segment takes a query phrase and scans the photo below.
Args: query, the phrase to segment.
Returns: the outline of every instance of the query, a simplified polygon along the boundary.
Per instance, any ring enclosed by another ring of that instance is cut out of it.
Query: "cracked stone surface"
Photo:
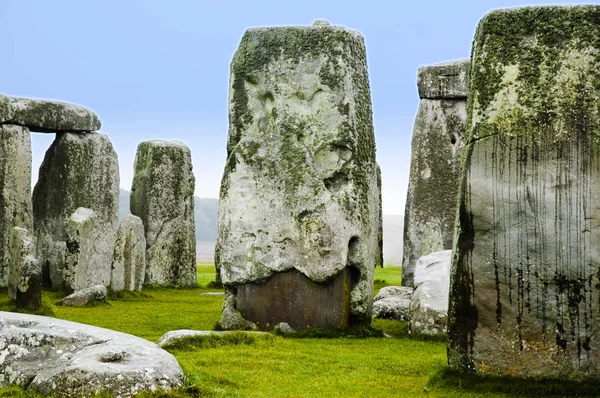
[[[375,153],[370,93],[364,40],[360,33],[338,26],[318,23],[314,26],[258,28],[247,30],[232,60],[229,101],[230,124],[227,147],[228,156],[221,187],[219,214],[219,232],[215,258],[223,284],[231,288],[223,310],[222,324],[246,326],[236,313],[235,288],[244,284],[263,282],[274,275],[295,269],[315,283],[329,283],[348,266],[353,274],[349,293],[351,319],[370,321],[373,295],[373,268],[381,260],[380,231],[380,189]],[[297,323],[288,319],[274,319],[270,327],[280,322]],[[288,272],[290,285],[297,279],[294,273]],[[287,314],[289,307],[282,306],[278,311]],[[253,322],[265,323],[264,319],[252,319]],[[327,311],[327,302],[319,307]],[[349,297],[335,297],[342,302]]]
[[[149,341],[130,335],[96,327],[47,317],[23,314],[0,312],[0,388],[14,384],[23,386],[29,390],[45,395],[68,396],[89,396],[103,391],[115,397],[127,397],[143,391],[167,390],[182,386],[184,382],[184,375],[175,357]]]
[[[146,267],[145,284],[167,286],[196,286],[196,282],[194,199],[195,180],[192,169],[191,151],[183,142],[175,141],[152,140],[143,142],[138,145],[134,167],[134,176],[131,194],[130,209],[132,214],[137,216],[142,220],[146,239]]]

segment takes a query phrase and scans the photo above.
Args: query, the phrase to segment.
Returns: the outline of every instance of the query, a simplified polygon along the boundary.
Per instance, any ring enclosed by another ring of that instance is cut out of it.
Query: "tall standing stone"
[[[410,176],[405,210],[402,282],[403,286],[412,286],[417,259],[427,254],[452,248],[457,197],[459,182],[459,170],[465,132],[466,108],[469,60],[461,60],[419,68],[418,76],[418,87],[421,100],[415,122],[412,139]]]
[[[31,230],[33,226],[31,194],[31,150],[30,131],[25,127],[10,125],[0,125],[0,287],[6,287],[8,282],[8,275],[10,260],[9,245],[11,232],[13,227],[19,227]]]
[[[112,258],[118,219],[119,173],[117,154],[106,134],[94,133],[79,134],[71,133],[57,133],[56,139],[46,153],[33,194],[34,226],[38,258],[42,263],[45,283],[50,283],[54,287],[62,287],[66,234],[66,227],[71,216],[79,207],[89,208],[96,213],[95,226],[98,238],[96,242],[95,254],[97,261],[91,266],[98,267],[97,275],[101,278],[93,283],[108,286],[110,282],[110,266]]]
[[[469,98],[468,135],[460,192],[457,233],[451,270],[448,359],[450,367],[470,371],[525,377],[597,378],[600,373],[600,341],[596,338],[600,329],[600,289],[598,283],[600,264],[600,158],[600,6],[536,7],[495,11],[485,16],[478,26],[473,47]]]
[[[232,61],[230,78],[228,156],[221,187],[219,210],[219,231],[216,257],[227,296],[223,307],[222,326],[228,328],[247,327],[254,324],[267,329],[283,321],[298,330],[314,327],[344,327],[356,322],[371,321],[374,267],[381,259],[380,234],[381,229],[380,200],[365,46],[361,33],[320,22],[308,27],[284,27],[249,29],[244,35]]]
[[[193,175],[190,150],[183,142],[153,140],[143,142],[138,145],[134,168],[134,177],[131,194],[130,211],[142,220],[146,238],[146,270],[145,283],[151,285],[196,287],[196,279],[194,201],[195,180]]]
[[[133,291],[141,290],[144,282],[146,265],[145,259],[146,243],[143,224],[140,218],[133,215],[127,215],[121,222],[117,231],[117,235],[114,250],[112,265],[111,287],[112,291],[128,290]]]

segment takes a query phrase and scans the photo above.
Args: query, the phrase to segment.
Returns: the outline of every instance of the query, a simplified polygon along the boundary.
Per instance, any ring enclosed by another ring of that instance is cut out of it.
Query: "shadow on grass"
[[[328,329],[313,329],[302,331],[286,334],[275,332],[276,334],[283,335],[287,338],[332,338],[379,338],[384,337],[384,333],[380,330],[371,326],[355,326],[350,328]]]
[[[506,376],[503,377],[471,374],[454,371],[446,367],[435,374],[428,382],[426,389],[433,390],[454,391],[457,395],[461,393],[496,394],[505,394],[509,396],[528,397],[597,397],[600,393],[600,381],[586,381],[580,382],[563,379],[524,379]]]
[[[121,291],[109,291],[107,298],[111,300],[120,300],[151,299],[155,298],[151,295],[140,291],[129,291],[123,290]]]

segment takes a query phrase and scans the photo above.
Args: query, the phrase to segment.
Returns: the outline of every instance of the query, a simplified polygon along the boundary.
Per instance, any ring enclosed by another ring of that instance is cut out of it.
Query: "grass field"
[[[342,335],[332,338],[293,338],[270,335],[265,338],[216,340],[208,344],[190,344],[170,350],[178,359],[187,376],[188,387],[167,396],[250,397],[493,397],[520,396],[598,396],[598,386],[554,381],[535,383],[499,378],[485,378],[453,374],[446,369],[446,348],[443,340],[416,338],[407,334],[407,325],[396,321],[375,320],[373,326],[389,333],[393,338],[364,338]],[[141,294],[114,296],[106,305],[84,308],[55,307],[51,304],[59,298],[59,292],[43,292],[47,307],[56,317],[108,328],[140,336],[154,342],[169,330],[182,329],[212,330],[219,318],[223,298],[218,296],[201,296],[204,292],[218,290],[205,287],[214,279],[214,266],[210,263],[201,263],[198,267],[199,289],[147,289]],[[400,284],[400,267],[377,268],[375,276],[377,290],[383,286]],[[0,397],[31,395],[17,388],[0,389]],[[11,310],[11,305],[6,298],[6,292],[1,293],[0,310]]]

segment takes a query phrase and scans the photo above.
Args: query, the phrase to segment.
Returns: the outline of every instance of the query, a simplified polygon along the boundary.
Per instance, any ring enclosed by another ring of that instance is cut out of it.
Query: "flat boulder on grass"
[[[420,257],[417,261],[414,277],[414,290],[412,296],[410,308],[410,319],[409,330],[411,334],[428,334],[433,335],[446,333],[447,328],[449,285],[449,272],[452,253],[451,249],[430,254]]]
[[[247,333],[255,336],[266,335],[270,334],[266,332],[254,331],[248,331],[244,332],[238,331],[213,331],[211,330],[207,331],[189,330],[183,329],[179,330],[170,331],[166,333],[159,339],[158,344],[161,347],[166,347],[179,341],[184,339],[197,337],[199,338],[211,336],[224,336],[232,334]]]
[[[138,217],[133,215],[127,215],[121,222],[117,231],[117,236],[115,244],[112,264],[111,285],[111,291],[118,291],[123,290],[136,291],[141,290],[144,282],[146,264],[145,260],[146,242],[142,220]]]
[[[100,130],[101,125],[100,119],[94,112],[87,108],[77,105],[59,101],[27,98],[11,97],[0,94],[0,124],[6,123],[28,127],[31,131],[42,132],[88,132]]]
[[[59,305],[80,307],[96,303],[105,303],[107,296],[107,290],[105,286],[101,285],[97,285],[91,287],[79,290],[67,296],[60,300],[57,304]]]
[[[196,248],[194,210],[194,198],[195,180],[192,169],[191,151],[183,142],[175,141],[152,140],[143,142],[138,145],[134,167],[134,176],[131,194],[130,209],[132,214],[137,216],[142,220],[146,238],[146,272],[145,283],[151,285],[186,287],[197,286],[196,271]]]
[[[389,286],[381,289],[375,297],[373,305],[373,317],[383,319],[394,319],[406,322],[409,320],[410,314],[410,307],[412,296],[413,288],[400,286]]]
[[[483,374],[506,375],[528,378],[557,378],[561,380],[600,379],[600,285],[598,281],[600,266],[600,90],[600,6],[550,6],[498,10],[487,14],[480,22],[474,39],[470,80],[467,146],[464,153],[450,291],[448,343],[448,360],[450,368]]]
[[[167,390],[180,387],[184,384],[184,375],[175,357],[147,340],[127,334],[87,325],[46,317],[14,313],[0,312],[0,389],[12,385],[19,385],[29,391],[48,396],[89,396],[104,392],[112,396],[129,396],[144,391]]]

